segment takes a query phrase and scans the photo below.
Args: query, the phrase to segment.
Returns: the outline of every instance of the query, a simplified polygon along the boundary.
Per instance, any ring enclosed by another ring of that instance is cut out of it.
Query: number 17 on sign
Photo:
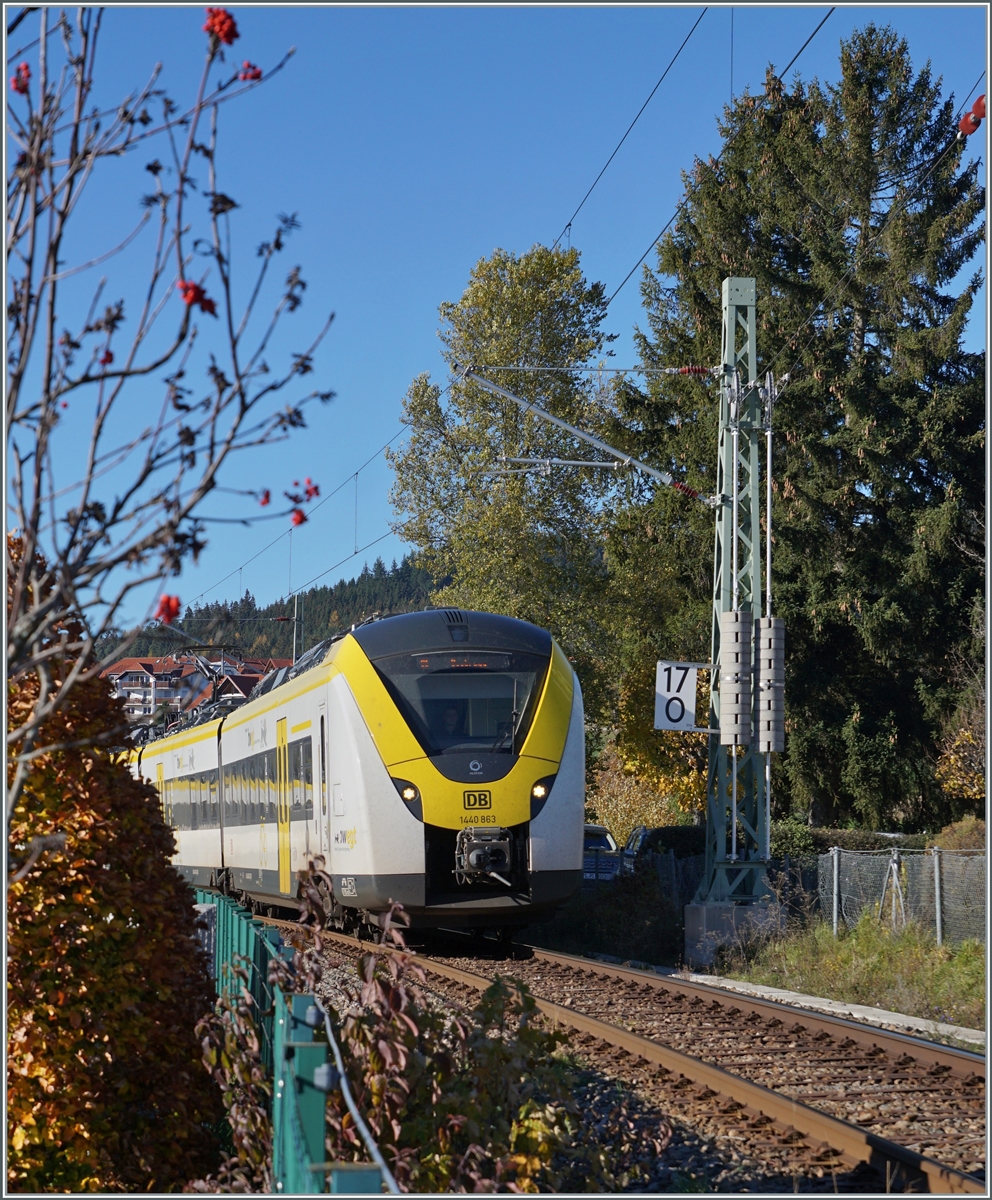
[[[657,666],[654,729],[692,731],[695,726],[697,671],[695,666],[671,662],[659,661]]]

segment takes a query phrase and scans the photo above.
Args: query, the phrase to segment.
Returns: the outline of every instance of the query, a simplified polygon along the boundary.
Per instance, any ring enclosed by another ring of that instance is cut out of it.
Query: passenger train
[[[521,620],[473,611],[440,609],[370,620],[316,646],[293,666],[268,674],[241,707],[203,712],[197,722],[140,746],[131,756],[134,771],[157,788],[178,846],[173,862],[191,884],[244,895],[258,910],[294,905],[301,873],[319,857],[333,882],[333,896],[324,899],[334,925],[351,929],[400,901],[416,926],[512,930],[555,911],[581,884],[584,810],[584,722],[580,683],[551,634]]]

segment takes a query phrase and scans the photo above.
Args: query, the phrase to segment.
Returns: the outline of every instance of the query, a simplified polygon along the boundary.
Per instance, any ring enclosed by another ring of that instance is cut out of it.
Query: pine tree
[[[714,364],[720,361],[721,282],[729,274],[757,278],[759,372],[792,373],[776,413],[774,609],[788,621],[787,744],[782,782],[795,810],[832,822],[853,816],[877,828],[939,822],[947,806],[933,773],[940,723],[955,703],[953,657],[969,640],[972,611],[983,595],[984,358],[961,345],[981,275],[960,278],[984,241],[984,192],[956,134],[953,102],[926,66],[914,74],[905,40],[871,24],[842,45],[839,83],[795,82],[790,90],[769,72],[764,97],[743,96],[724,116],[722,159],[698,164],[686,180],[688,200],[676,227],[659,248],[657,267],[642,283],[649,328],[637,336],[646,365]],[[616,403],[639,428],[642,451],[712,491],[716,438],[716,388],[691,379],[663,377],[644,392],[619,384]],[[649,562],[653,573],[675,572],[689,613],[703,616],[709,591],[701,563],[711,562],[712,525],[703,512],[673,513],[672,497],[659,495],[652,504],[624,516],[626,529],[613,561],[633,578],[632,600],[644,590],[637,578]],[[708,619],[702,619],[695,653],[708,651]],[[639,628],[649,628],[654,615],[649,604]]]

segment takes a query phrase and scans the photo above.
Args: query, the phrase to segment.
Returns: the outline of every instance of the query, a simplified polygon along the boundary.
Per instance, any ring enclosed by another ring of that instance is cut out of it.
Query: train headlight
[[[419,820],[423,820],[421,793],[416,785],[407,780],[393,778],[392,781],[400,797],[404,802],[408,810]]]
[[[540,779],[533,784],[530,795],[530,816],[532,820],[540,813],[548,799],[556,777],[552,775]]]

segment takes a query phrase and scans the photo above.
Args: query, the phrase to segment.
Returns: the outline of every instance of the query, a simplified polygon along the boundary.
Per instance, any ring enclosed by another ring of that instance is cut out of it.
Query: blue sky
[[[309,474],[326,496],[400,430],[400,406],[412,378],[425,370],[444,380],[436,333],[438,303],[459,298],[473,263],[498,247],[518,252],[555,239],[700,13],[702,6],[604,6],[494,7],[231,7],[242,33],[227,58],[272,67],[292,45],[297,51],[280,75],[221,112],[220,189],[240,203],[231,220],[240,279],[253,267],[255,246],[271,234],[276,212],[297,212],[300,220],[279,270],[299,263],[309,288],[276,350],[298,352],[331,309],[337,319],[316,360],[315,382],[338,393],[332,405],[311,411],[310,427],[283,445],[239,456],[223,482],[232,487],[270,486],[274,493]],[[827,12],[827,6],[712,6],[571,228],[586,274],[614,290],[671,215],[681,193],[680,171],[720,147],[715,120],[731,94],[731,16],[733,12],[733,91],[760,90],[768,62],[784,67]],[[907,39],[916,68],[929,57],[945,88],[962,100],[985,69],[988,15],[984,4],[838,7],[789,74],[836,79],[840,41],[870,21],[891,25]],[[139,87],[159,60],[164,86],[179,100],[192,96],[206,43],[201,6],[108,8],[100,41],[104,99]],[[290,586],[289,537],[259,554],[285,527],[278,520],[250,527],[214,526],[200,564],[168,584],[183,600],[231,598],[249,588],[262,604],[286,595]],[[345,559],[323,582],[357,573],[365,559],[401,557],[405,545],[393,534],[357,559],[354,479],[292,535],[292,583],[294,588]],[[142,153],[107,169],[81,208],[72,249],[82,257],[108,249],[140,217],[139,199],[149,183]],[[360,547],[388,531],[390,472],[381,455],[358,477],[357,540]],[[619,366],[634,363],[630,332],[641,317],[637,274],[612,302],[607,322]],[[113,292],[126,296],[141,283],[149,242],[145,231],[126,255],[102,268]],[[248,499],[222,495],[204,510],[219,515],[258,514]],[[69,412],[59,471],[72,470],[72,421]],[[156,383],[133,403],[159,403],[162,388]],[[15,34],[10,51],[29,39],[30,17]],[[985,344],[980,316],[968,335],[973,346]],[[142,618],[148,595],[127,614]],[[973,141],[982,154],[987,125]]]

